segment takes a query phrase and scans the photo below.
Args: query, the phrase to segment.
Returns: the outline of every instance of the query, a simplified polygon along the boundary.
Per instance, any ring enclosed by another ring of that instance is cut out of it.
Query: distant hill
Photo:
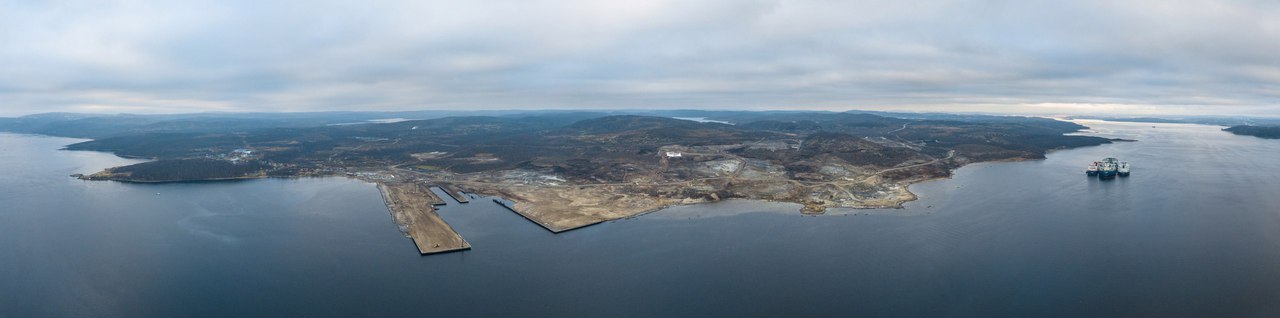
[[[9,132],[40,134],[53,136],[96,139],[100,138],[151,133],[229,133],[271,128],[293,128],[370,123],[377,120],[392,119],[427,119],[477,114],[506,115],[526,112],[512,111],[419,111],[415,112],[318,112],[296,113],[206,113],[151,115],[121,114],[112,115],[65,113],[45,113],[12,118],[0,118],[0,131]]]
[[[642,130],[667,129],[697,129],[705,127],[709,127],[724,126],[724,128],[732,127],[732,125],[711,123],[705,124],[687,120],[683,120],[665,117],[644,116],[634,115],[617,115],[579,121],[566,127],[568,129],[589,133],[601,133],[627,131]]]
[[[824,171],[826,162],[882,168],[946,157],[955,150],[958,160],[997,160],[1013,158],[1040,158],[1051,149],[1085,146],[1110,142],[1104,138],[1063,135],[1085,127],[1069,122],[1033,117],[931,114],[927,119],[905,119],[862,113],[804,112],[707,112],[679,111],[679,115],[714,118],[737,124],[691,121],[668,117],[600,112],[534,112],[501,116],[464,116],[382,123],[341,125],[321,124],[333,120],[326,116],[235,120],[224,117],[176,118],[99,117],[70,118],[43,127],[72,127],[89,119],[95,127],[114,127],[118,134],[67,146],[72,150],[108,151],[124,156],[156,159],[161,161],[226,157],[238,148],[254,149],[255,159],[297,171],[328,170],[350,167],[383,167],[409,164],[458,173],[528,169],[550,169],[580,180],[619,180],[633,172],[659,176],[661,169],[650,165],[663,147],[718,147],[743,158],[773,161],[802,174]],[[179,167],[205,161],[188,161],[171,164],[155,164],[138,167],[136,173],[162,170],[166,179]],[[292,172],[272,171],[266,173],[287,175]]]
[[[1240,125],[1227,128],[1223,130],[1239,135],[1246,135],[1269,139],[1280,139],[1280,126],[1260,126]]]

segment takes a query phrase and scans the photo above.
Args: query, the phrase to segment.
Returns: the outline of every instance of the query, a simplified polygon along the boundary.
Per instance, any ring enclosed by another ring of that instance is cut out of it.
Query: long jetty
[[[446,222],[436,212],[434,205],[444,205],[443,199],[433,193],[429,188],[413,183],[394,183],[390,184],[379,184],[378,187],[395,221],[412,240],[422,255],[468,250],[472,247]]]

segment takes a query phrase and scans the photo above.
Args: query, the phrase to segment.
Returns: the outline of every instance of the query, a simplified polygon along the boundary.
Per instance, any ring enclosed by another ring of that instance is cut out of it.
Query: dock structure
[[[596,221],[570,227],[563,227],[541,222],[526,212],[516,206],[516,203],[514,202],[499,198],[495,198],[491,201],[521,216],[527,220],[536,224],[553,233],[560,233],[602,223],[607,220],[603,219]]]
[[[443,205],[443,200],[432,193],[429,188],[413,183],[393,183],[378,185],[393,218],[403,231],[414,243],[421,255],[467,250],[472,247],[446,222],[439,215],[433,206],[438,199]]]
[[[424,196],[426,196],[428,201],[431,206],[440,206],[447,205],[447,202],[442,198],[436,194],[427,186],[422,185],[418,185],[419,189]]]
[[[458,188],[449,186],[442,186],[441,189],[458,203],[469,203],[469,200]]]
[[[556,233],[557,231],[546,224],[539,222],[533,218],[517,209],[514,202],[513,202],[498,198],[494,198],[492,201],[497,204],[523,217],[527,220],[536,224],[551,232]]]

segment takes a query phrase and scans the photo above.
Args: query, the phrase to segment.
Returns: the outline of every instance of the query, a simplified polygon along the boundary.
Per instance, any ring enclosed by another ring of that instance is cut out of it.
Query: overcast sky
[[[1015,113],[1222,114],[1280,115],[1280,0],[1201,0],[815,1],[683,0],[661,1],[473,1],[46,1],[0,0],[0,115],[18,115],[50,111],[156,113],[223,111],[393,110],[551,108],[628,109],[647,108],[893,110],[1011,112]]]

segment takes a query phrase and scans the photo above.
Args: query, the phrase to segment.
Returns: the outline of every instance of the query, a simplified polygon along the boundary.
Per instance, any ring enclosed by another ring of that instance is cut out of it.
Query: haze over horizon
[[[566,109],[876,110],[1034,114],[1200,115],[1219,114],[1277,116],[1280,105],[1280,2],[1258,1],[956,1],[644,1],[616,2],[566,1],[374,1],[358,5],[335,1],[285,1],[266,3],[247,1],[0,1],[0,117],[49,112],[138,113]]]

